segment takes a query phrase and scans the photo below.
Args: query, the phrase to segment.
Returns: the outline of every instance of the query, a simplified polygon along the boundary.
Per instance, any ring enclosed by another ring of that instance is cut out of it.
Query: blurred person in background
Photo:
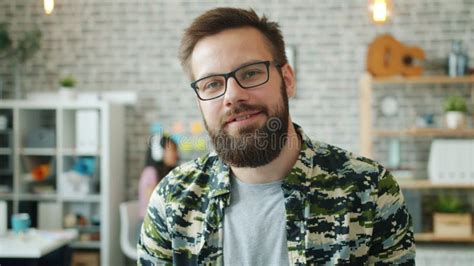
[[[158,184],[172,169],[176,167],[179,161],[179,155],[177,143],[168,136],[153,135],[151,138],[147,148],[145,166],[140,176],[138,189],[139,209],[139,214],[141,222],[138,224],[137,233],[137,242],[139,236],[141,227],[147,208],[149,200],[153,191]]]

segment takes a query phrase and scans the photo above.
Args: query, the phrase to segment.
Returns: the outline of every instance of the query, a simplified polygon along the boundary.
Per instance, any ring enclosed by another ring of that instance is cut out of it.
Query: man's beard
[[[225,121],[220,122],[218,131],[209,128],[204,118],[204,122],[218,156],[225,162],[235,167],[256,167],[266,165],[279,156],[287,140],[289,117],[288,98],[284,82],[280,89],[281,101],[271,113],[266,106],[260,105],[251,105],[244,103],[240,103],[223,117],[227,117],[247,111],[258,111],[267,116],[268,118],[265,124],[260,127],[256,125],[251,125],[240,128],[234,137],[223,129]]]

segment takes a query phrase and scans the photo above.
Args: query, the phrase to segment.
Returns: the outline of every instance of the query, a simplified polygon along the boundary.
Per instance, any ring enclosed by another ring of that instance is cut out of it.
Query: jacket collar
[[[301,149],[297,161],[288,174],[284,177],[282,185],[284,189],[294,190],[295,189],[304,192],[308,191],[309,185],[308,177],[311,176],[311,172],[313,168],[313,159],[316,154],[314,145],[310,138],[305,134],[302,128],[298,125],[294,123],[297,134],[299,134],[301,138]]]
[[[211,198],[222,195],[226,194],[230,194],[230,169],[229,165],[225,164],[222,160],[218,159],[215,166],[210,174],[211,181],[210,188],[210,196]],[[213,152],[216,157],[218,155]]]

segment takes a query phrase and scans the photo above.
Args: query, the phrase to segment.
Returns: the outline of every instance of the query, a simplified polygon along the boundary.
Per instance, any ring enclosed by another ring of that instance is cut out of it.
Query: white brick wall
[[[365,54],[367,46],[377,34],[389,32],[402,42],[422,47],[430,60],[443,61],[450,49],[451,40],[458,39],[468,46],[472,65],[474,57],[474,0],[394,0],[393,20],[385,26],[375,26],[368,20],[367,1],[353,0],[312,1],[249,1],[206,1],[178,0],[174,1],[118,0],[59,0],[51,17],[43,15],[41,1],[21,0],[12,1],[0,0],[0,21],[8,22],[15,37],[36,25],[43,31],[42,50],[24,66],[23,87],[28,91],[50,91],[58,89],[57,81],[63,75],[71,73],[77,76],[80,90],[135,90],[139,92],[139,105],[130,108],[127,114],[127,133],[128,175],[130,179],[129,197],[135,196],[137,179],[142,166],[149,125],[155,121],[160,121],[169,126],[176,120],[188,122],[201,118],[193,94],[177,60],[177,51],[182,31],[194,18],[205,10],[217,6],[253,7],[258,13],[265,13],[272,19],[280,22],[287,44],[296,47],[297,86],[298,90],[296,98],[291,100],[290,107],[294,121],[302,125],[310,136],[358,152],[358,79],[365,67]],[[5,60],[0,60],[0,77],[5,83],[7,97],[13,97],[11,67]],[[424,94],[408,96],[409,102],[415,103],[417,98],[425,98]],[[432,101],[436,102],[442,96],[435,96]]]

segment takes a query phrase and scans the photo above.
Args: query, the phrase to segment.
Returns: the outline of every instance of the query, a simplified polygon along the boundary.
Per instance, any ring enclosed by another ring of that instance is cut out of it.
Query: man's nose
[[[249,100],[249,92],[248,90],[241,87],[238,83],[234,77],[230,77],[227,81],[227,88],[226,92],[224,96],[224,102],[225,106],[230,106],[236,104],[236,103]]]

